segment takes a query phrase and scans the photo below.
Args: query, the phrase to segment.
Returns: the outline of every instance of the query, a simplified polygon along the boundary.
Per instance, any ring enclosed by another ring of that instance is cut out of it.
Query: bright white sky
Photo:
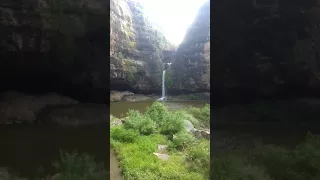
[[[188,28],[193,22],[201,5],[206,1],[204,0],[138,0],[144,7],[144,12],[148,17],[150,21],[154,23],[161,28],[167,39],[172,43],[178,46],[182,41],[185,35]]]

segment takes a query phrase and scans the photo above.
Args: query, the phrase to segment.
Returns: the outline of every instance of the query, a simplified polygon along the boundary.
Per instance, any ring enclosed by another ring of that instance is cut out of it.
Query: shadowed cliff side
[[[167,86],[169,93],[198,92],[210,92],[210,1],[206,1],[199,10],[197,15],[194,21],[188,30],[183,41],[180,45],[177,50],[176,55],[172,62],[171,68],[167,71]]]
[[[1,1],[0,6],[0,73],[1,91],[12,89],[32,93],[55,92],[72,97],[81,101],[94,102],[108,102],[109,83],[108,41],[109,25],[107,21],[109,14],[108,8],[109,6],[108,2],[99,0],[95,1],[88,0],[74,1],[63,0],[59,1],[47,0],[37,0],[35,1],[27,0],[25,1]]]
[[[111,89],[123,91],[128,90],[141,93],[149,93],[159,91],[161,91],[161,77],[163,65],[161,61],[165,54],[163,51],[174,49],[174,48],[168,41],[160,30],[150,23],[143,11],[143,8],[139,2],[131,0],[112,0],[110,6],[110,27],[110,79]]]
[[[226,1],[218,0],[213,3],[211,12],[213,24],[211,46],[213,52],[212,60],[211,85],[212,93],[211,95],[215,101],[242,101],[265,97],[269,98],[279,96],[284,97],[308,95],[319,95],[319,78],[317,78],[319,69],[316,65],[320,59],[316,57],[319,50],[319,45],[320,39],[317,37],[320,32],[316,25],[319,25],[319,6],[316,6],[317,2],[313,0],[303,1],[274,0],[266,2],[257,0],[231,1]]]

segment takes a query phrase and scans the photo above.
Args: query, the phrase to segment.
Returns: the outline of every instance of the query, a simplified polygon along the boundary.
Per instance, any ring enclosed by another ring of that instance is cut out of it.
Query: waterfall
[[[165,99],[165,74],[166,70],[163,70],[162,81],[162,95],[161,99]]]
[[[164,101],[166,99],[165,92],[165,78],[166,68],[164,68],[162,76],[162,94],[161,98],[158,99],[158,101]],[[171,63],[164,63],[165,66],[167,64],[168,66],[167,70],[168,68],[169,70],[169,68],[171,64]]]

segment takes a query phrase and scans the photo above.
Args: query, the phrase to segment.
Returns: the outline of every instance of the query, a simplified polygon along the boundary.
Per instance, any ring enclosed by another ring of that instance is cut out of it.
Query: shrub
[[[129,117],[128,120],[124,123],[124,127],[128,129],[132,129],[137,131],[141,134],[145,135],[149,135],[156,132],[156,127],[157,129],[156,123],[150,119],[150,117],[145,116],[139,113],[138,111],[134,110],[129,110],[129,114],[128,112]]]
[[[320,174],[320,145],[318,137],[308,136],[306,142],[300,144],[292,150],[286,149],[281,147],[277,147],[273,145],[262,146],[260,147],[256,147],[251,155],[254,163],[262,166],[266,168],[271,177],[279,179],[285,179],[298,180],[311,179],[315,177]]]
[[[182,111],[184,112],[180,114],[182,115],[184,120],[187,120],[191,122],[194,127],[194,128],[199,129],[201,126],[200,122],[199,121],[199,120],[194,117],[193,116],[193,115],[188,113],[187,111]]]
[[[212,168],[212,175],[214,179],[254,179],[263,179],[270,180],[268,179],[287,180],[307,180],[305,179],[314,180],[319,179],[320,175],[320,139],[316,136],[309,135],[304,143],[302,143],[292,149],[285,148],[274,145],[260,145],[252,149],[244,151],[232,152],[217,155],[215,154]]]
[[[110,135],[112,139],[120,142],[129,143],[133,143],[135,140],[139,135],[140,134],[136,131],[131,129],[125,129],[122,127],[112,127],[110,130]]]
[[[215,154],[211,170],[211,177],[212,179],[223,180],[272,180],[268,174],[266,173],[265,169],[262,168],[258,166],[253,166],[248,163],[243,157],[237,155],[221,154],[217,156]]]
[[[189,133],[185,131],[181,131],[175,135],[174,136],[172,141],[173,143],[172,145],[177,149],[184,149],[186,146],[194,141],[194,136]]]
[[[185,115],[183,111],[176,111],[178,112],[173,112],[167,113],[160,125],[160,132],[165,135],[169,135],[171,136],[185,129],[184,117]]]
[[[81,180],[96,180],[105,179],[107,178],[107,174],[102,163],[96,163],[93,156],[91,156],[87,154],[79,154],[75,151],[71,153],[65,153],[60,151],[60,157],[59,161],[54,162],[53,165],[57,170],[59,172],[60,178],[60,179],[67,180],[76,180],[74,179]]]
[[[208,104],[207,103],[204,107],[200,108],[194,108],[196,107],[189,108],[189,111],[193,116],[194,117],[199,120],[199,121],[201,125],[202,126],[208,128],[210,127],[210,105]]]
[[[209,175],[208,176],[209,179],[210,169],[210,141],[206,140],[199,140],[198,142],[191,145],[187,147],[186,152],[186,158],[189,163],[190,163],[190,167],[191,171],[200,172],[203,174]]]
[[[166,116],[168,112],[166,107],[165,106],[162,102],[155,102],[146,110],[145,115],[151,119],[159,125],[160,124],[164,121],[165,117]]]

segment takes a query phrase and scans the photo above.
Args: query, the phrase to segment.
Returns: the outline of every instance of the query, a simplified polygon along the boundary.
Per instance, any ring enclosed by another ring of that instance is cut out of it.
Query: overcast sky
[[[150,20],[160,27],[169,41],[175,45],[179,45],[182,41],[189,25],[194,21],[196,15],[198,10],[205,0],[136,0],[141,2],[144,7],[145,11],[144,11]]]

